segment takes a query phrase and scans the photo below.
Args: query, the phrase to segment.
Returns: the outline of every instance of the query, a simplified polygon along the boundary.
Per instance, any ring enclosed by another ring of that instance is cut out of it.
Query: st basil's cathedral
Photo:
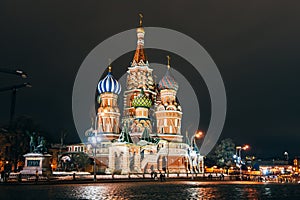
[[[203,158],[200,154],[196,144],[189,144],[188,136],[183,142],[183,136],[181,130],[181,126],[183,111],[177,98],[176,97],[179,86],[172,73],[169,55],[167,58],[167,69],[165,74],[159,82],[155,83],[153,76],[153,69],[151,68],[145,53],[144,42],[145,31],[142,24],[142,15],[137,30],[137,46],[133,58],[127,71],[127,75],[126,86],[122,86],[113,76],[113,68],[109,65],[106,77],[99,81],[97,89],[98,93],[97,101],[99,105],[95,119],[95,127],[93,131],[87,131],[85,135],[87,139],[86,146],[88,155],[96,158],[97,167],[96,171],[109,174],[149,173],[154,172],[163,171],[167,173],[203,173]],[[123,97],[124,105],[122,114],[118,104],[118,99]]]

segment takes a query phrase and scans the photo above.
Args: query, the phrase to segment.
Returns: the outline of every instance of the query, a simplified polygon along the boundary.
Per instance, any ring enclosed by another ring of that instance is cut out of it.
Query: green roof
[[[142,88],[140,93],[139,96],[137,96],[133,99],[132,104],[132,106],[136,108],[137,107],[141,107],[150,108],[152,105],[152,101],[144,94],[144,90]]]
[[[118,140],[119,142],[128,143],[133,143],[133,142],[130,136],[128,129],[127,124],[124,124],[124,125]]]

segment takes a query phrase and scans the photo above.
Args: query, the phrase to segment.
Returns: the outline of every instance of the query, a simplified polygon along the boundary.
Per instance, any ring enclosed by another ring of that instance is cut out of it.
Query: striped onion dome
[[[144,90],[142,88],[140,94],[140,95],[135,97],[132,102],[132,106],[136,108],[138,107],[142,107],[149,108],[152,106],[152,101],[144,94]]]
[[[160,90],[167,89],[172,89],[176,91],[177,91],[179,86],[178,85],[178,84],[175,80],[175,79],[171,73],[170,70],[170,69],[169,67],[165,75],[159,82],[158,87]]]
[[[98,90],[99,94],[107,92],[118,94],[120,94],[121,90],[121,86],[118,82],[113,76],[111,72],[111,68],[109,65],[109,68],[107,76],[103,79],[99,81],[98,86]]]

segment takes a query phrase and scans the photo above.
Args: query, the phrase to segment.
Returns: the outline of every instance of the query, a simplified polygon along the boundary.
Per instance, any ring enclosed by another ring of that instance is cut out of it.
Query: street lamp
[[[243,147],[241,146],[236,146],[236,155],[238,155],[238,160],[240,171],[240,179],[242,176],[242,171],[241,166],[242,168],[242,163],[241,150],[246,150],[250,148],[249,145],[244,145]]]
[[[192,164],[191,162],[193,172],[195,172],[194,166],[196,169],[197,165],[199,169],[198,163],[199,164],[197,160],[200,158],[198,157],[200,153],[197,146],[196,142],[196,138],[199,139],[203,137],[204,135],[205,134],[201,131],[199,130],[194,133],[194,134],[191,138],[191,142],[190,142],[192,150],[191,156],[191,160]],[[194,165],[194,159],[196,163],[196,165]],[[192,178],[193,180],[193,176],[192,174]],[[202,166],[201,167],[202,169]]]
[[[197,130],[191,138],[191,139],[190,143],[193,148],[193,144],[197,145],[196,144],[195,138],[198,138],[199,139],[203,137],[204,133],[203,132],[198,130],[198,132]]]
[[[17,70],[5,69],[0,69],[1,74],[2,73],[5,73],[14,75],[21,76],[23,78],[27,78],[27,74],[23,71],[18,69]]]
[[[96,157],[97,143],[98,143],[97,140],[97,130],[94,130],[94,136],[92,137],[92,141],[91,143],[93,148],[94,146],[94,157],[93,155],[94,162],[93,173],[94,177],[93,179],[95,183],[97,181],[96,174]]]
[[[12,90],[11,102],[10,117],[10,125],[11,125],[13,120],[15,111],[16,97],[16,93],[18,90],[18,89],[26,87],[31,87],[33,86],[29,83],[25,83],[17,85],[16,85],[0,88],[0,92],[2,92]]]

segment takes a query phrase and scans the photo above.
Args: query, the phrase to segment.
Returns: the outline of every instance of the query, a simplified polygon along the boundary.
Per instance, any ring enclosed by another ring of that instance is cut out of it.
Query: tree
[[[0,137],[3,139],[0,139],[0,146],[5,146],[6,149],[7,147],[7,151],[4,151],[4,155],[0,154],[0,159],[7,160],[12,162],[15,170],[17,169],[18,163],[24,161],[24,157],[23,156],[24,154],[29,152],[30,148],[30,135],[29,137],[28,133],[36,132],[39,135],[41,135],[39,129],[37,125],[31,117],[25,116],[20,116],[13,121],[13,123],[8,126],[4,126],[1,130],[0,133]]]
[[[216,165],[220,166],[221,167],[230,167],[233,162],[233,156],[235,153],[235,145],[232,139],[228,138],[223,140],[216,146],[214,153],[211,158],[215,161]]]
[[[18,166],[17,168],[19,162],[23,161],[23,155],[28,149],[25,133],[18,131],[5,130],[3,127],[0,133],[0,159],[3,160],[9,161],[14,166],[14,170],[17,170]]]

